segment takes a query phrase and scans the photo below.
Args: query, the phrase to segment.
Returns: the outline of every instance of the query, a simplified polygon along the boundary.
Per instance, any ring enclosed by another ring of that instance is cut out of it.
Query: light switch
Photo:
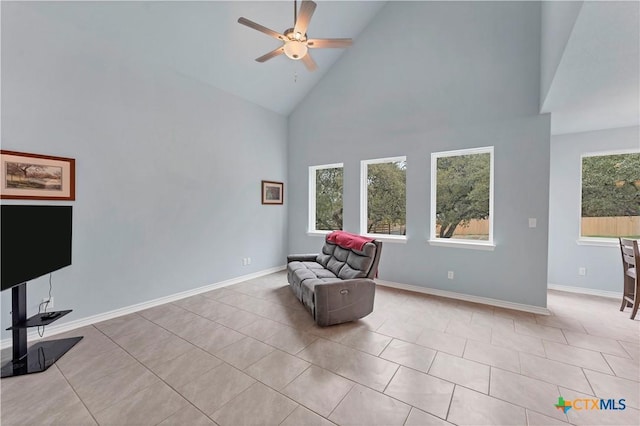
[[[537,219],[535,218],[529,218],[528,220],[529,224],[529,228],[535,228],[537,225]]]

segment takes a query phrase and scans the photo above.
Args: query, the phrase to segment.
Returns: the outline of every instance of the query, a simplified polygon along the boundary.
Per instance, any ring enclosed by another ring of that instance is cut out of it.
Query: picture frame
[[[71,201],[75,200],[75,160],[76,159],[4,150],[0,150],[0,199],[39,200],[48,200]]]
[[[282,205],[284,198],[284,186],[283,182],[279,182],[262,180],[261,184],[262,202],[263,205]]]

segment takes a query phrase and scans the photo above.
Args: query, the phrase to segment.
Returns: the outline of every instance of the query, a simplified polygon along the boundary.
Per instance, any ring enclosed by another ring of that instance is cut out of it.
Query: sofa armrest
[[[318,254],[292,254],[287,256],[287,263],[293,262],[294,261],[307,262],[311,262],[316,261]]]
[[[373,307],[375,294],[375,284],[373,280],[366,278],[359,278],[314,285],[315,301],[315,319],[317,324],[321,326],[326,326],[355,320],[364,317],[373,311]]]

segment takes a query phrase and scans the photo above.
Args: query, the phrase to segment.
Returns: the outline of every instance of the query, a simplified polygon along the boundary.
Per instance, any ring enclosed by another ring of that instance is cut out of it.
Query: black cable
[[[43,347],[39,347],[38,350],[38,361],[40,369],[43,370],[46,368],[46,355]],[[41,356],[42,354],[42,358]]]
[[[45,313],[47,312],[47,308],[51,300],[52,286],[52,273],[50,273],[49,278],[49,288],[48,299],[45,301],[40,303],[38,309],[38,314]],[[40,331],[40,326],[37,327],[38,335],[42,338],[45,330],[45,326],[42,326],[42,331]],[[46,305],[44,307],[44,311],[40,311],[42,310],[42,305]]]

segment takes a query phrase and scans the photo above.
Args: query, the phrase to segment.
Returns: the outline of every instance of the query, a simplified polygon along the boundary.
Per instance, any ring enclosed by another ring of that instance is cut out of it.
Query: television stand
[[[72,310],[57,311],[55,316],[49,318],[47,314],[39,313],[27,319],[26,314],[26,282],[12,288],[12,326],[7,329],[12,331],[13,348],[12,346],[13,359],[1,368],[1,378],[16,376],[41,372],[47,369],[83,338],[82,336],[62,339],[42,341],[27,349],[27,328],[47,325],[67,314]]]

